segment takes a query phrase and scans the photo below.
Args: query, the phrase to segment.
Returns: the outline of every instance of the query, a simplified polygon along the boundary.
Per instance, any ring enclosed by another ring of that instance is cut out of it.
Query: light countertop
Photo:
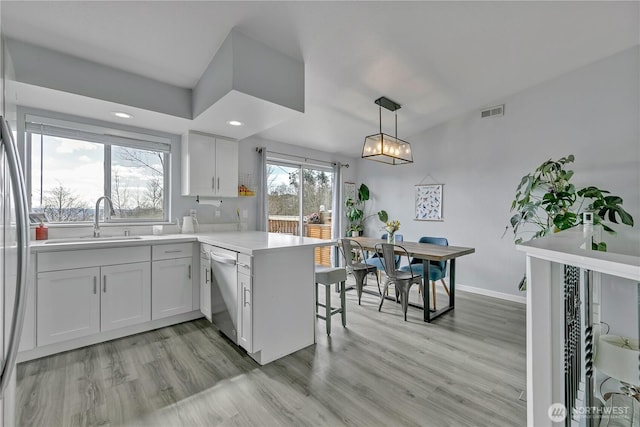
[[[332,245],[333,241],[275,233],[271,233],[256,231],[226,231],[222,232],[215,232],[184,234],[147,235],[126,237],[122,236],[107,236],[103,239],[84,238],[54,239],[44,241],[32,240],[30,244],[31,252],[49,252],[58,251],[137,246],[178,243],[199,242],[208,244],[251,255],[257,252],[280,250],[295,247],[314,247]]]
[[[202,243],[205,243],[252,255],[253,253],[296,247],[314,247],[332,245],[333,241],[284,234],[253,231],[246,231],[244,232],[225,232],[203,233],[197,234],[197,240]]]

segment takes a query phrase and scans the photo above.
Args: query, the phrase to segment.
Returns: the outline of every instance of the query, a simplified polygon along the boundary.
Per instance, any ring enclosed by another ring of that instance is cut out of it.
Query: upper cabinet
[[[182,170],[181,195],[186,196],[225,197],[238,197],[238,145],[235,141],[191,131],[182,137]]]

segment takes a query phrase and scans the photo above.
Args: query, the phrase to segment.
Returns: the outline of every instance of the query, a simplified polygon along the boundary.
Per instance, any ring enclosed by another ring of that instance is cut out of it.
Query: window
[[[25,125],[27,139],[30,200],[31,212],[45,213],[50,223],[65,223],[92,221],[95,216],[95,202],[101,195],[107,195],[112,199],[115,217],[106,209],[105,221],[168,221],[168,169],[170,150],[169,138],[138,134],[84,124],[28,115]],[[101,203],[100,210],[105,209]]]

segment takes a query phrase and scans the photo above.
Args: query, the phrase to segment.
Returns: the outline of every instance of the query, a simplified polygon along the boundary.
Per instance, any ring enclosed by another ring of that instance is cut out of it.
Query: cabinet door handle
[[[103,292],[106,293],[107,291],[107,277],[105,274],[103,277]]]
[[[176,250],[165,250],[164,252],[165,254],[174,253],[179,253],[182,251],[178,249]]]
[[[247,294],[249,290],[247,288],[243,288],[243,306],[251,305],[250,304],[248,297],[247,299]]]
[[[212,177],[212,189],[215,190],[215,177]]]
[[[93,279],[93,293],[96,294],[97,292],[97,276],[94,276]]]
[[[217,181],[217,190],[221,189],[220,188],[220,179],[218,176]]]
[[[209,283],[210,279],[209,277],[210,271],[208,268],[205,271],[205,283]]]
[[[191,279],[191,265],[188,265],[188,278]]]

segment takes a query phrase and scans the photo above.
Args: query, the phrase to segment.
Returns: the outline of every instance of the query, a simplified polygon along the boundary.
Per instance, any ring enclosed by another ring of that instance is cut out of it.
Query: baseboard
[[[521,296],[494,291],[475,287],[456,284],[456,290],[464,291],[466,292],[483,295],[500,299],[506,300],[523,304],[526,304],[526,295]]]

